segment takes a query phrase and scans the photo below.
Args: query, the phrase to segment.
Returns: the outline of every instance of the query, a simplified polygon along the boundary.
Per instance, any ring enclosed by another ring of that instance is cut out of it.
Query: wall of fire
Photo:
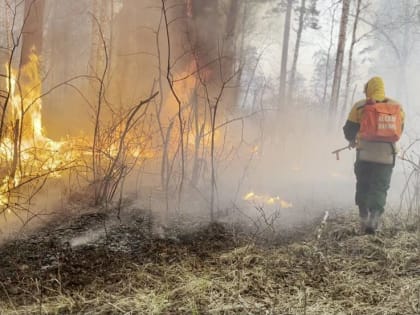
[[[58,138],[67,135],[77,135],[81,132],[89,133],[91,131],[93,112],[97,96],[97,83],[85,76],[100,76],[105,66],[105,54],[100,31],[107,46],[107,59],[109,66],[106,77],[106,98],[115,109],[135,105],[139,100],[147,97],[160,76],[166,76],[167,43],[164,24],[162,24],[162,6],[160,1],[152,0],[116,0],[112,1],[86,0],[71,1],[63,0],[38,0],[26,1],[19,14],[24,23],[21,51],[20,65],[25,64],[32,49],[40,56],[42,84],[43,91],[48,92],[43,99],[43,120],[45,129],[49,137]],[[220,80],[219,64],[214,60],[223,60],[223,68],[230,70],[234,64],[234,38],[238,4],[238,0],[166,0],[167,13],[170,21],[169,30],[171,49],[172,72],[175,76],[193,70],[192,63],[205,74],[209,84]],[[3,27],[7,28],[11,17],[2,17]],[[168,87],[164,85],[163,95],[168,94]]]

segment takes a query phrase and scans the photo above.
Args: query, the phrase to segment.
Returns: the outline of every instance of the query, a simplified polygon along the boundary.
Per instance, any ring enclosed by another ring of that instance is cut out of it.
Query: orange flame
[[[209,69],[197,69],[197,61],[194,57],[185,70],[175,75],[173,82],[173,88],[176,98],[171,92],[168,96],[164,104],[164,116],[171,120],[174,118],[176,122],[179,109],[179,105],[176,96],[180,102],[182,117],[190,121],[194,121],[194,127],[188,128],[184,128],[184,132],[185,142],[190,148],[194,148],[197,143],[196,141],[199,137],[199,143],[209,149],[211,141],[212,130],[209,117],[209,110],[210,106],[204,98],[197,95],[203,82],[205,85],[211,73]],[[221,139],[220,131],[214,130],[215,141],[217,142]],[[197,96],[196,100],[193,99]],[[174,132],[177,132],[175,128]]]
[[[268,195],[260,195],[256,194],[253,192],[248,192],[243,198],[244,200],[261,204],[272,205],[276,205],[283,209],[292,208],[293,204],[290,202],[286,201],[282,199],[278,196],[273,197]]]
[[[41,100],[42,88],[41,79],[39,73],[39,59],[34,52],[29,55],[29,61],[25,66],[21,68],[20,75],[14,70],[6,76],[10,83],[10,104],[7,115],[7,122],[12,127],[5,131],[5,136],[0,144],[0,159],[2,162],[1,172],[6,173],[0,186],[0,205],[4,206],[8,204],[8,192],[19,185],[23,178],[27,178],[41,176],[48,173],[49,176],[60,176],[55,171],[61,167],[74,159],[73,155],[65,146],[66,142],[60,142],[54,141],[46,137],[42,125],[42,114],[41,116],[42,104]]]

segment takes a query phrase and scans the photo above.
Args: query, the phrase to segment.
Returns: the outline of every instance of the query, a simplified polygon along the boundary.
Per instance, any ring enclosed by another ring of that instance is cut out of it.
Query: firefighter
[[[360,100],[353,105],[343,129],[345,138],[349,141],[350,146],[356,149],[356,161],[354,167],[356,178],[356,187],[355,202],[359,209],[360,224],[362,233],[374,234],[378,227],[386,202],[387,192],[390,186],[391,177],[395,163],[397,150],[396,143],[401,136],[404,120],[404,111],[398,102],[386,97],[384,83],[381,77],[373,77],[364,86],[365,99]]]

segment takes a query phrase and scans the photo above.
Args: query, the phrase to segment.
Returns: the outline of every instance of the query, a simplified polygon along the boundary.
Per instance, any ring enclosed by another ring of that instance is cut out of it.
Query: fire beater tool
[[[349,149],[349,150],[351,149],[351,145],[347,145],[347,146],[340,148],[334,151],[331,151],[333,152],[331,153],[336,155],[336,159],[339,160],[339,153],[344,150]]]

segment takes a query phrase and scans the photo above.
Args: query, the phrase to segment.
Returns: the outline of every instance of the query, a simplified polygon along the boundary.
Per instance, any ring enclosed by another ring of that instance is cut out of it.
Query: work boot
[[[369,211],[367,208],[363,207],[359,207],[360,228],[362,234],[363,233],[366,233],[366,229],[368,225],[369,217]]]
[[[359,206],[359,217],[361,218],[365,218],[367,219],[369,214],[369,210],[368,208],[363,206]]]
[[[368,234],[375,234],[375,233],[378,228],[381,214],[377,211],[371,211],[370,214],[368,222],[367,221],[366,232]]]

